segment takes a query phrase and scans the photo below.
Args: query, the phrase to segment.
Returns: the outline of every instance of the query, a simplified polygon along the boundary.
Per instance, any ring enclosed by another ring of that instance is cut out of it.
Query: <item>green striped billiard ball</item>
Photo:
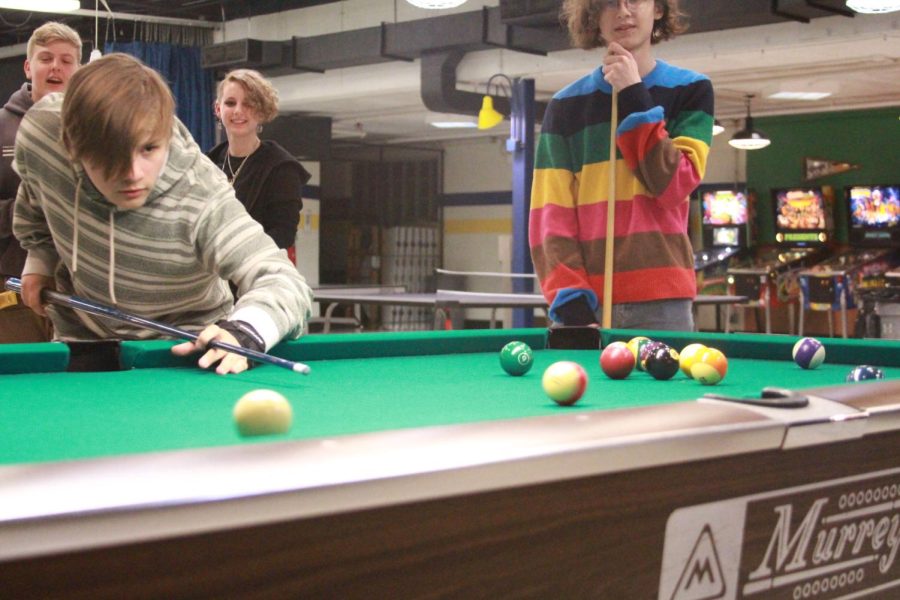
[[[533,351],[526,343],[519,341],[511,341],[502,348],[499,355],[500,364],[504,371],[513,376],[519,376],[523,375],[529,371],[533,364]]]

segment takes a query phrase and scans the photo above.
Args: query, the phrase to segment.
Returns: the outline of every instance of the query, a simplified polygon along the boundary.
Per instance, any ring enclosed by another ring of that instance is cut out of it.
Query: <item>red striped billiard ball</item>
[[[568,406],[573,404],[581,398],[587,386],[587,374],[581,365],[570,361],[559,361],[550,365],[545,371],[542,378],[542,386],[545,392],[553,401],[562,406]]]

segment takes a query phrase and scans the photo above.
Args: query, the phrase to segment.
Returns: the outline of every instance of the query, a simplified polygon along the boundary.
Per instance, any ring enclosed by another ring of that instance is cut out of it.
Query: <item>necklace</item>
[[[248,158],[259,148],[261,142],[258,138],[254,147],[248,155],[241,158],[236,170],[232,166],[230,151],[226,151],[226,156],[223,167],[227,168],[226,175],[230,184],[235,182]]]

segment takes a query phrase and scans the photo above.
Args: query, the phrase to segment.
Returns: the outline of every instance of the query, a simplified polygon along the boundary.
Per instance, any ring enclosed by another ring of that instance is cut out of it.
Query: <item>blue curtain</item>
[[[201,48],[194,46],[181,46],[165,43],[135,41],[126,43],[114,42],[105,44],[105,53],[122,52],[135,56],[160,73],[167,81],[172,89],[175,98],[178,118],[186,125],[202,150],[208,151],[215,143],[215,127],[213,107],[215,97],[213,75],[201,67]]]

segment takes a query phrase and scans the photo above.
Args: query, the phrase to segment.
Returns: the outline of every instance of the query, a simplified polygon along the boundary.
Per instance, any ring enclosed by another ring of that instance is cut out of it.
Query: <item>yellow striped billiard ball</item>
[[[694,363],[701,352],[707,349],[705,345],[698,343],[692,343],[683,348],[680,354],[680,368],[685,375],[691,378],[691,368]]]

